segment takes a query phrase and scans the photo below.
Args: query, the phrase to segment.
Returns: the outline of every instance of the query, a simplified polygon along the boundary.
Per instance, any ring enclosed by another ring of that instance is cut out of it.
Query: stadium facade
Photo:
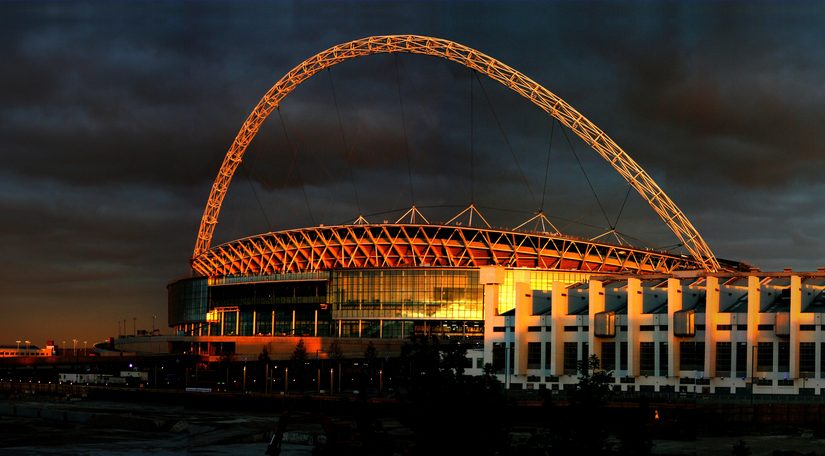
[[[744,264],[717,260],[694,227],[647,173],[602,131],[558,97],[515,70],[473,49],[445,40],[410,35],[371,37],[332,47],[303,62],[277,82],[253,110],[227,154],[207,202],[192,259],[193,276],[168,285],[170,336],[117,339],[116,346],[123,350],[197,353],[212,361],[230,355],[238,359],[253,359],[264,350],[275,359],[287,358],[300,338],[317,359],[330,358],[333,343],[350,356],[359,357],[370,343],[384,356],[392,356],[411,335],[434,335],[470,343],[471,373],[479,373],[489,363],[509,389],[566,389],[576,384],[578,363],[594,353],[614,375],[616,388],[625,391],[661,391],[733,394],[741,392],[819,394],[825,385],[825,271],[763,273]],[[424,54],[455,61],[494,79],[531,101],[579,136],[621,174],[679,239],[688,254],[671,253],[581,239],[551,230],[497,229],[455,223],[429,224],[414,207],[396,222],[370,223],[360,216],[353,224],[304,228],[265,233],[211,247],[212,234],[231,178],[261,124],[287,94],[311,75],[345,60],[371,54],[398,52]]]

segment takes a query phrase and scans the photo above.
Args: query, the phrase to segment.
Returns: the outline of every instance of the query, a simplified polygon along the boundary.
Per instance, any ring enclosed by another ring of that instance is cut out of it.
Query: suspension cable
[[[243,169],[246,176],[246,179],[251,189],[255,199],[260,209],[264,219],[266,223],[266,226],[269,231],[273,231],[273,228],[262,203],[256,190],[252,179],[250,169],[246,165],[246,161],[241,161],[241,168]],[[256,179],[261,180],[256,174]]]
[[[545,208],[545,200],[547,188],[548,178],[550,170],[550,161],[553,141],[554,135],[555,119],[551,119],[551,126],[549,142],[547,154],[545,174],[544,180],[544,184],[542,194],[541,204],[539,209],[542,213]]]
[[[474,204],[475,169],[474,168],[475,157],[474,144],[474,93],[473,89],[474,83],[473,78],[474,70],[469,67],[469,83],[470,89],[469,93],[470,101],[469,99],[470,111],[470,171],[471,183],[470,181],[471,188],[470,203]]]
[[[304,182],[301,174],[297,151],[289,136],[284,119],[280,110],[280,105],[277,108],[278,115],[283,132],[289,148],[292,153],[293,158],[296,168],[296,172],[298,179],[304,198],[307,209],[312,225],[316,225],[315,219],[310,205],[308,196]]]
[[[408,177],[411,203],[415,205],[414,192],[412,178],[412,168],[410,148],[409,143],[406,124],[406,119],[404,106],[401,88],[400,73],[398,59],[398,54],[394,54],[394,58],[396,78],[399,102],[401,111],[402,126],[408,169]]]
[[[572,143],[564,128],[561,128],[562,132],[569,146],[571,152],[575,158],[596,201],[610,229],[614,229],[610,222],[610,220],[593,186],[591,181],[588,176],[581,161],[575,151]]]
[[[474,74],[490,110],[502,135],[506,145],[509,150],[518,170],[534,204],[536,203],[536,199],[528,180],[520,164],[513,148],[496,112],[485,88],[477,73]]]
[[[621,206],[619,210],[615,220],[611,228],[611,229],[615,229],[616,225],[617,226],[629,197],[632,187],[628,185],[627,191]]]
[[[335,87],[330,68],[327,68],[327,74],[332,92],[332,96],[337,116],[338,124],[341,137],[344,149],[344,157],[355,200],[357,210],[360,215],[361,209],[359,197],[356,185],[355,186],[354,174],[351,163],[351,150],[347,142],[345,131],[343,126],[341,113],[338,103]]]

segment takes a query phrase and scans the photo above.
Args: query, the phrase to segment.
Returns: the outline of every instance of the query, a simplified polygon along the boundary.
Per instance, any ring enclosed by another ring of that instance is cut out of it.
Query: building
[[[53,341],[47,341],[46,348],[40,348],[37,346],[33,345],[28,341],[18,341],[16,345],[0,345],[0,358],[38,357],[48,357],[56,355],[56,348]]]
[[[226,155],[206,203],[191,261],[193,276],[168,285],[170,336],[118,338],[118,350],[193,353],[214,361],[228,357],[250,360],[265,352],[274,359],[288,358],[299,339],[317,359],[330,358],[333,344],[347,355],[359,357],[369,342],[384,356],[395,354],[410,335],[432,335],[460,339],[478,347],[470,352],[476,374],[489,362],[510,389],[565,389],[577,382],[577,363],[594,353],[615,376],[617,388],[626,391],[671,391],[728,394],[751,390],[758,393],[821,393],[824,322],[820,323],[825,273],[762,273],[745,264],[717,259],[692,224],[650,176],[602,130],[557,96],[518,71],[478,51],[448,40],[412,35],[368,37],[332,47],[299,64],[272,87],[253,110]],[[645,200],[685,247],[686,255],[576,238],[559,232],[542,213],[513,229],[493,229],[472,204],[445,223],[431,223],[413,206],[395,222],[372,223],[359,215],[352,224],[301,228],[254,235],[215,246],[210,245],[222,203],[234,173],[264,120],[297,85],[324,69],[353,58],[372,54],[401,52],[427,55],[454,61],[487,76],[526,98],[578,136],[611,165]]]

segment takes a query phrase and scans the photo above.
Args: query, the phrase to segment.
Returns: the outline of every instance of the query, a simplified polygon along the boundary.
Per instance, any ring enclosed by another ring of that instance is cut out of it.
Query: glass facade
[[[567,284],[582,283],[587,281],[590,275],[589,273],[536,270],[529,270],[529,277],[530,287],[534,294],[542,292],[546,294],[552,291],[552,282],[561,282]],[[508,269],[505,274],[504,283],[499,286],[499,300],[498,311],[500,314],[515,308],[515,288],[514,271]]]
[[[483,320],[482,286],[478,283],[478,270],[437,269],[403,269],[401,270],[344,270],[334,271],[332,275],[330,299],[333,307],[333,319],[392,319],[415,320]]]
[[[168,292],[168,320],[170,326],[175,326],[205,322],[206,314],[208,310],[209,296],[209,292],[208,283],[206,278],[193,278],[191,279],[185,279],[169,284],[167,288]]]

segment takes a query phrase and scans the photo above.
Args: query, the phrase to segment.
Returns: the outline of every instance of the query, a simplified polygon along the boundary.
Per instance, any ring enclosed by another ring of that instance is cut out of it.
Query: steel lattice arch
[[[534,267],[571,267],[576,264],[585,270],[628,272],[668,272],[676,267],[686,267],[714,272],[720,269],[719,262],[687,217],[643,169],[603,131],[562,99],[515,69],[472,48],[444,39],[413,35],[390,35],[369,37],[336,45],[309,58],[284,75],[262,98],[244,123],[227,153],[212,187],[201,221],[191,262],[195,271],[208,276],[229,273],[255,273],[273,268],[287,270],[304,267],[310,270],[321,267],[376,267],[384,264],[397,266],[418,264],[423,259],[432,259],[431,264],[530,264]],[[633,260],[617,257],[615,252],[629,250],[623,247],[610,248],[584,241],[492,231],[426,227],[314,228],[255,236],[210,249],[221,206],[233,176],[251,142],[266,119],[297,86],[318,72],[347,60],[382,53],[408,53],[434,56],[458,63],[485,75],[523,96],[576,134],[615,169],[649,204],[654,211],[673,232],[692,258],[689,262],[672,255],[634,250]],[[399,257],[373,258],[369,253],[386,251],[387,245]],[[332,251],[356,257],[343,259],[332,256]],[[538,251],[532,261],[524,251]],[[444,235],[437,238],[427,237],[432,231]],[[546,250],[536,247],[550,244],[555,246]],[[477,260],[472,256],[477,248],[480,254]],[[494,238],[502,245],[488,244]],[[393,232],[413,234],[394,235]]]
[[[445,267],[470,268],[493,265],[512,267],[591,272],[603,274],[618,273],[669,273],[675,270],[700,269],[700,264],[685,256],[599,243],[562,236],[445,225],[381,224],[377,225],[343,225],[289,230],[253,236],[216,246],[193,261],[195,271],[208,276],[237,275],[256,275],[305,272],[352,268]]]

